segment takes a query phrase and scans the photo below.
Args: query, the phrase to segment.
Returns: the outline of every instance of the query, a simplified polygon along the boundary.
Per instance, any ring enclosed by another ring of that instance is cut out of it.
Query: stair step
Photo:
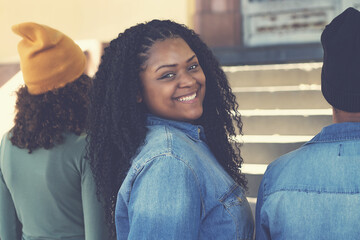
[[[248,186],[247,197],[249,197],[256,198],[257,196],[259,186],[261,182],[263,176],[268,166],[268,164],[243,164],[241,168],[242,173],[245,174],[246,178],[248,181]]]
[[[323,97],[321,91],[321,75],[322,62],[313,63],[283,64],[266,65],[223,67],[239,105],[239,113],[242,119],[244,136],[238,136],[232,139],[243,144],[241,148],[241,155],[245,161],[241,168],[248,181],[248,190],[247,195],[251,208],[255,212],[256,199],[259,186],[268,165],[280,156],[297,149],[312,138],[324,127],[332,123],[332,108]]]
[[[248,183],[247,185],[248,189],[245,196],[255,198],[257,197],[259,187],[261,183],[262,177],[263,179],[263,174],[245,174],[246,180],[247,178]]]
[[[332,115],[317,115],[313,114],[309,115],[249,115],[242,115],[243,129],[244,134],[249,135],[273,134],[286,135],[314,135],[318,133],[323,127],[328,125],[332,123]]]
[[[255,219],[255,214],[256,206],[257,198],[255,197],[248,197],[247,195],[247,199],[249,203],[251,209],[252,211],[254,221]]]
[[[237,93],[246,92],[278,92],[297,91],[309,91],[313,90],[314,91],[321,91],[321,85],[315,84],[300,84],[300,85],[280,86],[261,86],[241,87],[233,87],[232,90],[234,92],[239,92]]]
[[[268,165],[266,164],[243,164],[241,168],[242,173],[244,173],[248,181],[248,186],[247,197],[251,197],[256,199],[258,191],[258,189],[264,174],[266,170]],[[255,203],[256,205],[256,200]]]
[[[235,96],[238,103],[240,111],[247,109],[322,109],[331,108],[331,107],[324,98],[320,90],[296,90],[294,91],[270,91],[236,92],[234,91]]]
[[[308,84],[320,84],[321,80],[321,72],[322,62],[314,62],[312,63],[282,64],[266,65],[242,66],[222,67],[226,74],[232,87],[259,86],[276,86]]]
[[[323,115],[328,116],[332,116],[332,110],[331,108],[328,108],[324,109],[260,109],[242,110],[237,113],[243,116],[294,116],[309,116],[316,115],[318,116]]]
[[[233,140],[244,144],[241,148],[241,155],[244,160],[244,163],[249,164],[268,164],[270,163],[282,155],[283,155],[298,148],[311,139],[314,136],[292,135],[285,136],[283,135],[246,135],[242,136],[238,136],[232,139]]]
[[[279,157],[298,148],[306,142],[298,142],[296,143],[246,143],[242,145],[241,151],[241,155],[243,158],[245,163],[258,164],[268,164],[270,163]]]
[[[242,136],[236,136],[233,140],[238,142],[251,143],[285,143],[304,142],[308,141],[314,136],[304,135],[246,135]]]
[[[257,175],[263,175],[265,172],[268,166],[268,164],[249,164],[243,163],[241,169],[242,173],[246,174]]]

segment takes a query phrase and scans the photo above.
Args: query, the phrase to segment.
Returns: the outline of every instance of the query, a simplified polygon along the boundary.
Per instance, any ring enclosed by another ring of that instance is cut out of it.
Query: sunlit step
[[[237,101],[239,105],[239,111],[255,109],[327,109],[331,107],[324,98],[320,90],[296,90],[292,91],[264,91],[242,92],[234,92]]]
[[[238,136],[234,138],[231,138],[231,140],[242,143],[241,149],[241,155],[243,159],[245,164],[268,164],[270,163],[280,156],[296,149],[302,146],[306,142],[310,140],[314,136],[306,135],[245,135],[243,136]]]
[[[264,174],[267,168],[268,164],[248,164],[244,163],[241,168],[242,172],[248,174],[253,174],[260,175]]]
[[[321,91],[321,85],[315,84],[307,85],[309,84],[299,84],[301,85],[289,86],[264,86],[244,87],[233,87],[232,90],[234,93],[251,92],[273,92],[302,91]]]
[[[251,200],[255,200],[256,200],[257,195],[258,194],[258,190],[261,183],[261,181],[266,170],[268,165],[266,164],[243,164],[241,168],[242,173],[246,175],[245,176],[248,182],[248,187],[247,196],[249,197],[256,198]],[[256,201],[255,201],[255,203],[256,205]]]
[[[332,109],[330,108],[327,108],[323,109],[258,109],[242,110],[238,112],[243,116],[249,117],[256,116],[315,116],[322,115],[331,116],[332,114]]]
[[[285,143],[304,142],[308,141],[314,136],[304,135],[245,135],[243,136],[237,136],[233,138],[232,139],[232,140],[243,143]]]
[[[332,124],[332,109],[298,109],[300,110],[292,109],[272,109],[270,110],[244,110],[240,112],[243,124],[243,133],[246,135],[275,135],[273,134],[282,135],[315,135],[325,126]]]
[[[251,208],[254,220],[255,220],[255,216],[256,206],[257,198],[255,197],[251,197],[247,196],[247,201],[249,202],[250,208]]]
[[[315,69],[321,69],[322,65],[322,62],[311,62],[307,63],[299,63],[279,64],[275,64],[255,65],[233,66],[224,66],[223,69],[226,72],[232,73],[237,72],[252,72],[269,71],[290,70],[301,70],[309,72]]]
[[[311,63],[282,64],[268,65],[237,66],[223,67],[223,68],[229,80],[230,84],[233,88],[237,87],[262,86],[285,86],[289,85],[312,84],[320,84],[321,80],[321,74],[322,62],[315,62]]]

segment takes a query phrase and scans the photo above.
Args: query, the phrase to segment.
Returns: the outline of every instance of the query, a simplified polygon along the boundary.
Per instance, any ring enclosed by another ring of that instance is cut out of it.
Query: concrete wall
[[[118,33],[135,24],[156,18],[161,19],[170,19],[187,25],[193,28],[192,17],[195,7],[195,0],[93,0],[0,0],[0,63],[16,62],[18,59],[16,47],[20,37],[12,33],[11,26],[15,24],[27,21],[32,21],[48,25],[58,29],[62,31],[75,40],[94,39],[102,41],[109,41],[117,36]]]

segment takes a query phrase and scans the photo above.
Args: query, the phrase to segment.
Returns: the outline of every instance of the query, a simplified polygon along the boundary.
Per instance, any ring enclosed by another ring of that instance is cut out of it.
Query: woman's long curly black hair
[[[145,123],[146,111],[142,104],[137,103],[137,96],[141,89],[141,84],[139,74],[142,66],[148,57],[148,51],[155,42],[171,38],[182,38],[195,53],[206,77],[206,91],[203,106],[203,116],[195,122],[204,127],[209,147],[219,162],[224,168],[239,185],[246,187],[246,181],[240,170],[242,159],[240,155],[239,143],[230,143],[228,136],[236,136],[235,122],[240,135],[242,132],[242,124],[240,115],[236,115],[238,107],[225,74],[211,51],[195,32],[184,26],[168,20],[153,20],[153,21],[131,27],[114,39],[106,49],[97,73],[94,79],[90,100],[88,135],[88,153],[97,186],[97,195],[105,201],[104,205],[108,222],[114,231],[114,210],[118,191],[130,167],[130,162],[136,153],[138,148],[143,144],[147,131]]]
[[[68,84],[61,88],[37,95],[31,95],[28,91],[26,86],[21,87],[17,92],[15,124],[11,131],[11,139],[12,144],[20,148],[28,149],[29,153],[38,148],[50,149],[63,141],[63,136],[64,132],[71,132],[79,135],[85,131],[86,118],[87,114],[87,108],[89,101],[89,92],[91,84],[91,79],[86,75],[82,75],[76,80]]]

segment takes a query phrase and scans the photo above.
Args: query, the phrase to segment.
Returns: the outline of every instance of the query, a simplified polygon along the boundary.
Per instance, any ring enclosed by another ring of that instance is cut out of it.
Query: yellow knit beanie
[[[24,38],[18,43],[18,50],[20,57],[20,64],[25,84],[28,88],[29,93],[35,95],[41,94],[64,86],[69,83],[74,81],[83,74],[86,66],[86,57],[81,49],[72,39],[60,32],[47,26],[29,22],[13,25],[12,28],[13,32]]]

